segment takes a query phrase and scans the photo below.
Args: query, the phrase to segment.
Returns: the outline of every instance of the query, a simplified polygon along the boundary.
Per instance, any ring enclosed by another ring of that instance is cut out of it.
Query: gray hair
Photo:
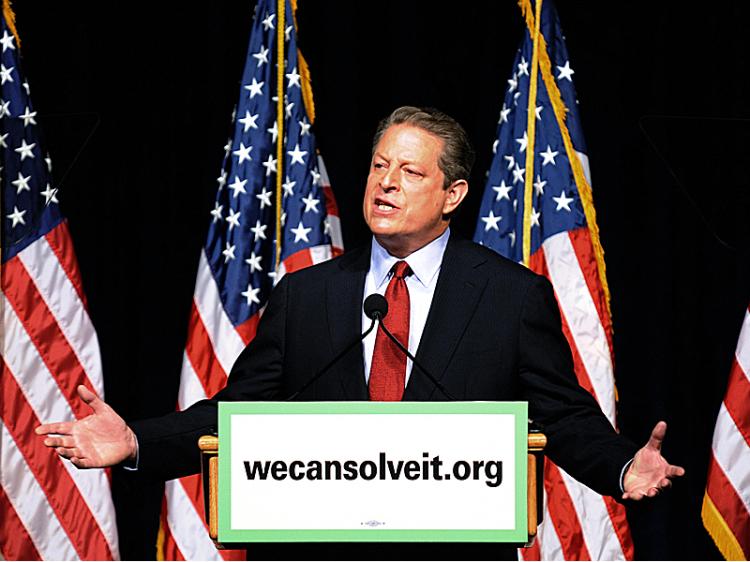
[[[398,108],[379,123],[373,141],[373,153],[385,132],[391,126],[405,124],[425,130],[443,141],[443,149],[438,159],[438,165],[445,177],[444,185],[446,189],[455,181],[463,179],[468,180],[475,158],[475,152],[469,141],[468,136],[462,126],[450,116],[433,108],[421,108],[410,106],[404,106]]]

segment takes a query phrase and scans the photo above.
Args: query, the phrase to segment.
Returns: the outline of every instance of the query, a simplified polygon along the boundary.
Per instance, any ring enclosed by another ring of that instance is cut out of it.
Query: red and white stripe
[[[178,407],[181,411],[196,402],[211,396],[226,385],[227,377],[236,358],[254,336],[258,320],[257,316],[234,328],[221,303],[218,287],[209,267],[205,252],[201,251],[200,258],[178,398]],[[166,482],[164,506],[162,513],[162,529],[163,535],[161,556],[166,560],[245,560],[245,551],[216,549],[208,534],[200,476],[196,475]],[[280,264],[276,282],[284,275],[324,261],[343,252],[343,245],[338,211],[322,158],[317,158],[325,195],[332,246],[320,246],[303,250],[289,257]]]
[[[750,556],[750,308],[745,315],[730,374],[725,396],[720,408],[713,437],[711,457],[702,514],[706,526],[725,558],[747,560]]]
[[[592,394],[611,423],[615,426],[615,390],[614,383],[611,324],[588,228],[560,233],[545,240],[541,249],[531,257],[531,269],[549,278],[553,285],[562,316],[563,330],[570,345],[574,360],[575,371],[580,384]],[[574,479],[548,459],[545,464],[545,516],[534,547],[521,550],[521,558],[528,560],[632,560],[634,555],[632,542],[623,506],[608,497],[603,497]]]
[[[0,298],[2,329],[0,333],[2,396],[0,404],[0,548],[5,559],[119,559],[115,514],[107,474],[104,470],[79,470],[44,446],[41,438],[34,433],[35,426],[52,421],[81,419],[90,413],[77,397],[76,386],[83,384],[103,398],[103,379],[97,336],[87,312],[80,276],[67,224],[63,222],[2,265],[2,291]]]

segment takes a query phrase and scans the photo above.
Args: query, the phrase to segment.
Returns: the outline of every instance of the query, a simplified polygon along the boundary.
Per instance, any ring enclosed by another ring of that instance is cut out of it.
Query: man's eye
[[[405,170],[407,174],[418,177],[421,177],[422,173],[421,175],[418,171],[412,169],[406,168]]]
[[[382,163],[377,162],[379,163],[374,163],[373,166],[376,169],[381,169],[385,167],[386,166]]]

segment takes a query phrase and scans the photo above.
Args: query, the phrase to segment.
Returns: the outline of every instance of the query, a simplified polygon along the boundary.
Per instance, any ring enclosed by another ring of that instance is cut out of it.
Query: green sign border
[[[230,443],[231,426],[230,419],[231,415],[353,414],[510,414],[515,416],[516,462],[516,525],[515,529],[491,530],[446,530],[401,529],[397,530],[381,529],[334,530],[328,529],[306,530],[236,530],[229,527],[231,508],[231,449],[219,454],[219,518],[218,539],[221,544],[263,542],[500,542],[524,543],[528,540],[527,521],[527,455],[528,407],[527,402],[282,402],[220,402],[219,407],[219,451],[222,443]]]

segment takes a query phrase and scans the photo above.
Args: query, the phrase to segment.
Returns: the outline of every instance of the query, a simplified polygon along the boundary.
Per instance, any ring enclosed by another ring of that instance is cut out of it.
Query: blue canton
[[[51,186],[51,160],[44,156],[41,147],[35,112],[31,103],[28,84],[21,73],[18,50],[15,39],[3,16],[0,29],[2,52],[0,59],[0,148],[1,161],[0,178],[2,188],[2,261],[6,262],[57,225],[62,219],[58,206],[57,189]]]
[[[494,155],[484,192],[474,240],[517,262],[523,260],[523,243],[524,191],[526,161],[528,101],[533,44],[531,35],[526,28],[525,36],[514,62],[514,70],[508,82],[493,149]],[[555,234],[584,226],[586,221],[570,163],[567,157],[560,130],[540,70],[537,81],[537,88],[532,209],[531,254],[539,249],[545,239]],[[577,109],[577,101],[569,59],[557,14],[551,2],[544,2],[542,10],[541,32],[546,40],[553,75],[567,110],[566,122],[573,145],[579,154],[586,151]]]
[[[276,210],[277,139],[278,135],[277,112],[276,50],[277,24],[276,1],[260,0],[256,8],[239,98],[234,117],[234,134],[227,144],[205,250],[211,270],[216,280],[225,311],[235,326],[242,324],[258,312],[266,302],[275,281]],[[287,0],[285,32],[286,49],[285,74],[282,225],[281,239],[283,260],[302,250],[331,243],[326,215],[326,204],[318,168],[316,144],[303,101],[295,30],[290,4]]]

